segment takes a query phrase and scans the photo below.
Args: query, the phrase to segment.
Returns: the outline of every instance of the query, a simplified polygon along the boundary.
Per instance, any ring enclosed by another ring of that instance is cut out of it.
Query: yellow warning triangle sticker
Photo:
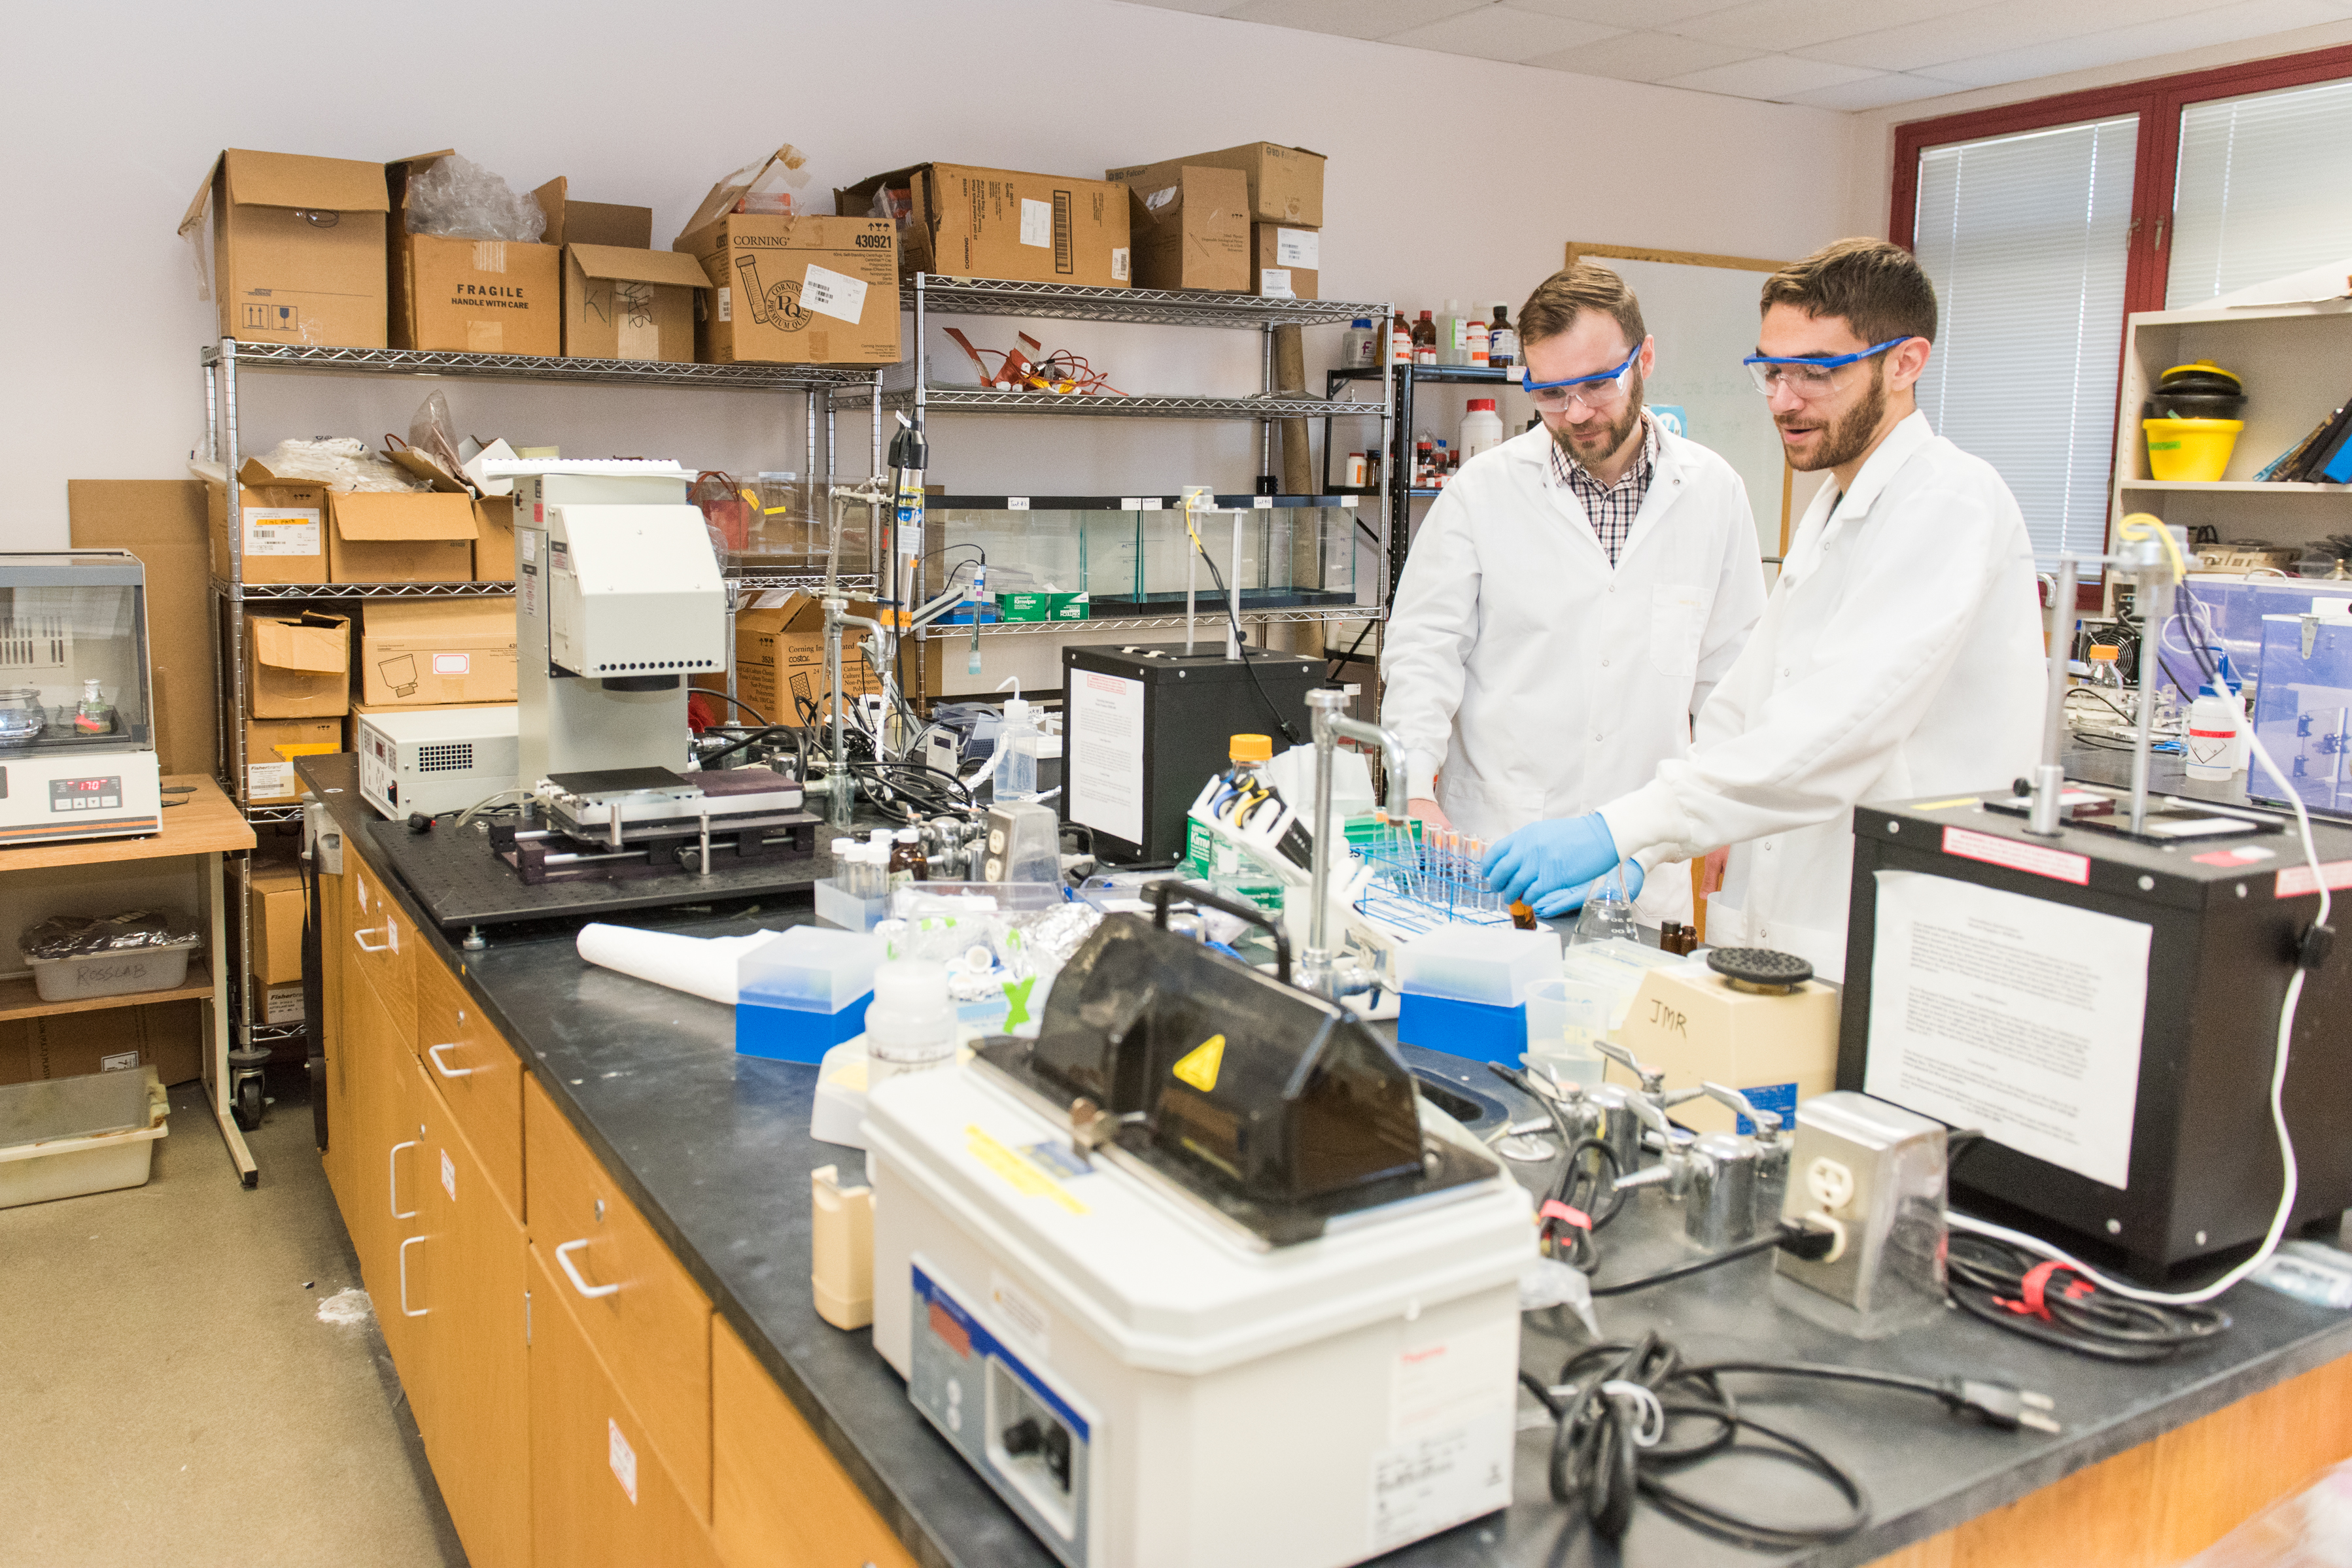
[[[1211,1037],[1177,1061],[1172,1068],[1173,1077],[1205,1093],[1214,1092],[1221,1066],[1225,1037],[1221,1033]]]

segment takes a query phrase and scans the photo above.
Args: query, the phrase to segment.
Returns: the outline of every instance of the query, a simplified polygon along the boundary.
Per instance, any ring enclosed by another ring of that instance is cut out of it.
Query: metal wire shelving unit
[[[869,472],[881,462],[880,371],[857,367],[685,363],[252,342],[226,338],[200,349],[207,414],[206,455],[225,470],[228,575],[211,581],[218,704],[217,737],[224,788],[249,822],[258,825],[299,821],[303,811],[296,802],[249,800],[246,730],[243,614],[247,604],[491,597],[514,593],[513,582],[256,584],[244,582],[242,496],[236,476],[243,457],[238,403],[238,376],[249,371],[479,380],[641,390],[689,389],[803,396],[808,473],[816,472],[820,441],[828,470],[841,456],[834,418],[845,390],[862,389],[870,408]],[[267,1023],[247,974],[252,945],[249,863],[240,862],[231,883],[239,958],[218,961],[224,982],[232,988],[238,1045],[265,1045],[304,1037],[305,1025]],[[768,571],[752,565],[730,567],[730,604],[744,592],[776,588],[811,590],[823,582],[823,572]],[[852,587],[872,590],[871,570],[845,578]]]

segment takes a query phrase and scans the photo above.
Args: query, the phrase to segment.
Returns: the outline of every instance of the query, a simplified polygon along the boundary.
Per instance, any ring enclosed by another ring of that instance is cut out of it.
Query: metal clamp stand
[[[1388,810],[1392,820],[1401,821],[1409,814],[1407,767],[1403,744],[1393,731],[1343,716],[1339,711],[1349,699],[1344,692],[1318,687],[1305,695],[1312,715],[1312,739],[1315,748],[1314,822],[1310,873],[1311,904],[1307,946],[1299,962],[1300,988],[1336,1001],[1345,995],[1373,989],[1378,982],[1372,973],[1361,966],[1339,967],[1330,938],[1328,904],[1335,833],[1332,807],[1332,776],[1337,739],[1342,737],[1381,747],[1388,779]]]

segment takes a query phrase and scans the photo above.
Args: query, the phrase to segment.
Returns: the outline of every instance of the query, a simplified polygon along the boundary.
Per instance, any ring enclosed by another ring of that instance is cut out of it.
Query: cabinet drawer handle
[[[438,1073],[445,1078],[455,1079],[474,1074],[478,1070],[471,1068],[451,1070],[441,1061],[438,1052],[456,1049],[457,1041],[429,1047],[425,1054]]]
[[[398,1270],[400,1307],[404,1317],[418,1318],[428,1314],[430,1309],[411,1309],[408,1304],[406,1268],[406,1255],[409,1248],[426,1239],[423,1235],[404,1239],[398,1248]]]
[[[369,933],[368,929],[355,929],[352,934],[355,944],[365,953],[373,954],[389,950],[392,945],[388,939],[383,944],[372,946],[365,939]]]
[[[588,1246],[590,1239],[580,1239],[559,1245],[554,1251],[560,1266],[577,1292],[587,1299],[603,1298],[617,1292],[621,1287],[616,1283],[592,1287],[582,1276],[569,1256],[572,1251]]]
[[[410,1140],[394,1145],[388,1155],[388,1190],[392,1217],[399,1220],[415,1217],[417,1210],[401,1211],[397,1206],[397,1154],[404,1149],[420,1146],[421,1140]]]

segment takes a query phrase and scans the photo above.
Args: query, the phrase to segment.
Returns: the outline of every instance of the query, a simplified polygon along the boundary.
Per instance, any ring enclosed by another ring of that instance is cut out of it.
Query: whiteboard
[[[1782,263],[1724,256],[1664,260],[1671,253],[1570,242],[1567,260],[1590,259],[1618,273],[1635,295],[1655,347],[1655,362],[1643,394],[1652,409],[1680,409],[1685,435],[1725,457],[1739,475],[1747,488],[1762,556],[1781,555],[1785,458],[1768,408],[1740,361],[1755,351],[1759,318],[1759,295],[1765,277]],[[1792,520],[1802,514],[1819,478],[1796,475]]]

